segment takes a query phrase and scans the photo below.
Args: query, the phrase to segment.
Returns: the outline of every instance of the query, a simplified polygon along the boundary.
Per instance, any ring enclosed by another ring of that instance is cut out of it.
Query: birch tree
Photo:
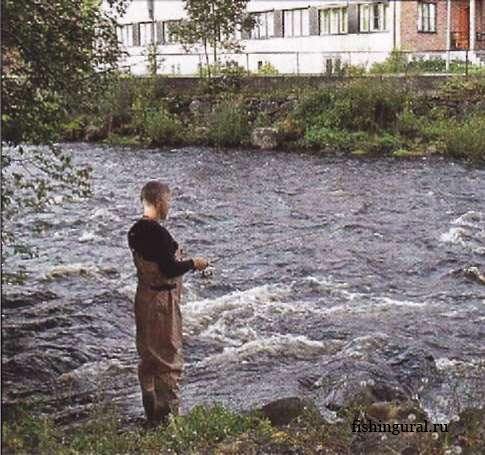
[[[209,77],[211,77],[209,56],[212,52],[213,64],[218,65],[218,53],[223,50],[227,51],[240,52],[242,47],[236,36],[236,31],[244,32],[251,29],[254,25],[254,19],[245,11],[249,0],[186,0],[184,7],[188,17],[171,29],[175,39],[183,45],[186,51],[202,48],[205,58]]]

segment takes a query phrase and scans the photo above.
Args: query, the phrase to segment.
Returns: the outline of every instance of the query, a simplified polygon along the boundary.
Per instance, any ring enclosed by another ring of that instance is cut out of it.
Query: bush
[[[300,106],[296,110],[296,116],[304,126],[309,127],[315,126],[352,131],[361,131],[376,132],[383,129],[394,129],[399,116],[404,110],[407,104],[407,96],[403,89],[393,81],[382,81],[378,84],[373,81],[357,81],[338,88],[326,88],[316,93],[312,93],[304,99]]]
[[[445,126],[440,132],[439,137],[443,144],[446,153],[453,157],[460,158],[469,158],[478,161],[480,160],[485,161],[485,115],[481,114],[468,119],[465,121],[449,120]]]
[[[275,66],[274,66],[269,62],[265,62],[262,66],[258,68],[257,74],[261,76],[272,76],[277,75],[280,73],[279,72]]]
[[[247,73],[246,69],[238,64],[236,61],[227,61],[229,62],[215,64],[203,65],[200,67],[199,72],[200,77],[204,78],[208,78],[210,72],[211,77],[223,76],[232,77],[244,77]]]
[[[147,141],[149,144],[159,146],[163,145],[176,144],[182,142],[183,129],[182,124],[175,115],[171,114],[162,106],[155,110],[149,110],[145,112],[145,120],[143,126],[143,139]]]
[[[249,122],[247,114],[243,107],[234,100],[225,100],[209,116],[209,125],[208,138],[211,145],[219,146],[236,146],[246,144],[249,138]]]
[[[392,51],[390,55],[384,61],[380,63],[376,63],[372,65],[369,71],[372,74],[388,74],[403,73],[407,72],[408,66],[407,58],[405,53],[398,51]]]
[[[364,76],[367,72],[365,66],[361,65],[353,65],[347,63],[343,65],[341,70],[343,75],[347,77],[360,77]]]

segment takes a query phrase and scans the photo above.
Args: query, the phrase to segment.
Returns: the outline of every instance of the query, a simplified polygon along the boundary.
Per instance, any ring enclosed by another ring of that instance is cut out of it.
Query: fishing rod
[[[251,251],[258,251],[263,249],[269,246],[277,245],[278,244],[287,242],[295,237],[293,236],[291,237],[287,237],[268,242],[263,245],[261,245],[254,247],[249,247],[235,252],[222,255],[210,261],[209,265],[211,265],[229,257],[233,257],[241,255],[247,253]],[[309,232],[302,234],[299,238],[301,239],[313,236],[317,234],[322,234],[318,231],[312,231],[314,232]]]
[[[250,247],[244,248],[235,252],[222,255],[214,259],[210,260],[207,268],[201,271],[201,277],[206,278],[213,276],[214,264],[219,262],[230,257],[234,257],[242,255],[250,252],[259,251],[265,248],[287,242],[296,236],[289,236],[283,238],[277,239],[255,247]],[[300,239],[311,237],[322,233],[318,230],[314,231],[308,232],[302,234],[299,238]],[[324,224],[328,224],[326,221]]]
[[[244,248],[235,252],[222,255],[210,261],[207,269],[201,271],[201,276],[204,278],[212,277],[214,268],[213,265],[225,259],[242,255],[251,252],[259,251],[265,248],[287,242],[296,236],[289,236],[283,238],[277,239],[258,246]],[[354,250],[352,254],[369,265],[373,269],[379,269],[376,265],[371,262],[368,256],[360,254]],[[314,236],[323,234],[318,228],[317,231],[307,232],[298,237],[299,239],[310,238]],[[333,236],[343,226],[338,226],[331,234],[328,239],[332,238]],[[357,240],[350,243],[351,245],[357,243]],[[329,222],[324,222],[325,226]]]

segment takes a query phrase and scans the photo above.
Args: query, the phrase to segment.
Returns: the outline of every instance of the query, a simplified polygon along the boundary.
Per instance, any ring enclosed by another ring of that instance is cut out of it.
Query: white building
[[[325,73],[334,70],[344,63],[369,67],[372,63],[385,60],[393,49],[407,51],[412,55],[460,57],[464,55],[464,49],[470,49],[469,56],[472,61],[479,61],[481,49],[485,49],[485,0],[284,0],[277,1],[253,0],[248,3],[248,11],[257,16],[257,24],[249,36],[239,33],[243,49],[241,53],[220,53],[220,61],[235,61],[251,72],[256,72],[263,63],[270,62],[281,73],[304,74]],[[159,57],[159,73],[185,75],[198,74],[200,65],[206,62],[202,52],[194,51],[186,53],[181,45],[172,41],[169,27],[176,21],[186,17],[183,0],[132,0],[124,16],[119,19],[119,38],[129,55],[123,63],[124,67],[134,74],[147,74],[147,48],[150,43],[156,43]]]

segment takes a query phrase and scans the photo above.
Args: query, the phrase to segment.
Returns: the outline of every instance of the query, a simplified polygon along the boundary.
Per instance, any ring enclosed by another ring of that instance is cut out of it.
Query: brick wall
[[[418,12],[418,1],[414,0],[406,0],[401,2],[401,18],[400,22],[401,28],[401,46],[402,50],[415,51],[433,51],[446,50],[446,34],[447,12],[447,4],[446,0],[437,0],[437,13],[436,33],[428,33],[418,32],[417,24]]]

